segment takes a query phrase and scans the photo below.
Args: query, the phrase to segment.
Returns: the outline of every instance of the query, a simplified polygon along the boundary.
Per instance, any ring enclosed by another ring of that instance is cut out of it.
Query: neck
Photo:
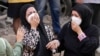
[[[30,28],[36,30],[36,27],[32,27]]]

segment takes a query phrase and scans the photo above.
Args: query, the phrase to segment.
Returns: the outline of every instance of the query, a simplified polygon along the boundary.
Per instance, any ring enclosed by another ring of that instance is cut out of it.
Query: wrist
[[[86,39],[86,34],[84,33],[80,33],[82,34],[78,35],[78,38],[80,41],[84,39],[85,37]]]
[[[21,40],[17,40],[17,42],[21,42]]]
[[[83,33],[83,32],[81,30],[76,33],[79,35]]]

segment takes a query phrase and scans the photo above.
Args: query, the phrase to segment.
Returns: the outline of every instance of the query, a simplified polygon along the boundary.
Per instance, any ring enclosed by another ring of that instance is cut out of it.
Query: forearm
[[[98,38],[94,37],[88,38],[90,37],[87,37],[81,41],[79,46],[81,54],[82,53],[88,53],[95,52],[96,48],[99,46],[99,42]]]
[[[87,37],[85,33],[81,32],[83,33],[78,34],[78,39],[81,41]]]
[[[21,42],[17,42],[16,44],[15,42],[15,46],[13,50],[14,56],[22,56],[22,52],[23,46]]]

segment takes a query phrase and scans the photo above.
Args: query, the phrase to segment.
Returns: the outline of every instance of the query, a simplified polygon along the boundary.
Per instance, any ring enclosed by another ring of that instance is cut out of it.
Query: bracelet
[[[85,37],[86,39],[86,37],[85,33],[80,33],[82,34],[78,35],[78,38],[81,42]]]

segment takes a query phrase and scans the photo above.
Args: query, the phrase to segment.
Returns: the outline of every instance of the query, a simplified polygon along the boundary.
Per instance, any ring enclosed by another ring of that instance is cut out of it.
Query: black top
[[[64,49],[65,51],[64,56],[95,56],[95,51],[99,44],[99,34],[96,26],[92,25],[88,28],[85,30],[84,29],[84,33],[85,33],[87,37],[80,42],[78,38],[77,39],[77,34],[76,33],[72,31],[70,24],[71,23],[66,23],[68,24],[65,24],[58,37],[58,38],[61,43],[61,47],[60,45],[59,49],[62,50]]]
[[[95,56],[95,51],[99,44],[99,35],[98,28],[94,25],[91,24],[91,21],[92,13],[89,8],[81,4],[82,5],[75,5],[77,6],[73,7],[73,10],[77,11],[80,15],[82,20],[82,22],[80,26],[83,31],[86,35],[87,37],[81,41],[78,41],[80,40],[76,37],[78,37],[77,33],[73,31],[71,27],[71,23],[70,22],[65,24],[60,33],[58,37],[59,40],[61,44],[59,48],[59,50],[65,50],[64,56]]]
[[[46,47],[46,46],[48,42],[46,40],[48,39],[45,37],[41,37],[39,42],[37,46],[35,51],[34,52],[34,56],[52,56],[52,53],[50,49],[49,51]]]

